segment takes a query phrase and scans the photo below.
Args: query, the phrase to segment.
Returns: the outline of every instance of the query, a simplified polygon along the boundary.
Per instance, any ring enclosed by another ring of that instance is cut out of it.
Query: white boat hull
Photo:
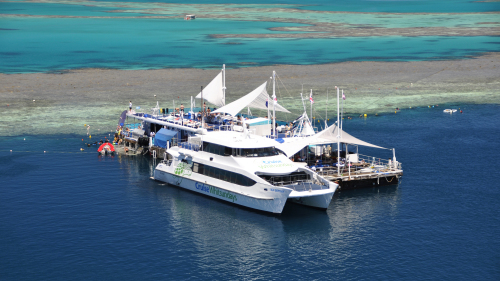
[[[278,214],[282,212],[284,206],[291,191],[286,189],[281,189],[277,192],[273,190],[269,189],[269,196],[263,197],[252,196],[249,194],[244,194],[241,192],[236,192],[219,186],[218,180],[212,179],[203,180],[199,174],[200,179],[189,178],[173,174],[168,171],[168,166],[160,164],[157,167],[154,172],[154,179],[160,181],[164,182],[195,192],[199,193],[228,202],[257,210]],[[258,183],[255,185],[262,185]],[[231,185],[229,182],[227,185]]]
[[[323,209],[327,209],[333,197],[335,191],[338,185],[333,188],[325,189],[321,190],[303,191],[292,191],[289,196],[289,201],[299,204],[316,208]]]

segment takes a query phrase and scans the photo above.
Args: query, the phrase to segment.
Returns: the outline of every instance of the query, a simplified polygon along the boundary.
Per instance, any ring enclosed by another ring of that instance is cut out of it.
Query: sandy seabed
[[[395,108],[406,108],[440,104],[491,103],[500,104],[500,53],[489,53],[482,56],[468,59],[439,61],[389,62],[347,62],[319,65],[282,65],[231,69],[231,65],[226,65],[226,102],[230,102],[248,93],[269,79],[275,69],[279,78],[277,85],[278,102],[293,113],[278,115],[278,119],[293,120],[303,111],[300,96],[303,87],[304,97],[308,99],[311,88],[315,102],[313,115],[324,118],[327,107],[330,118],[336,115],[335,86],[343,89],[346,96],[344,111],[351,115],[395,112]],[[189,107],[190,96],[194,96],[217,75],[220,69],[168,69],[146,70],[80,69],[56,73],[0,74],[0,136],[71,133],[86,134],[84,124],[91,124],[94,134],[109,132],[115,128],[120,113],[127,108],[130,100],[147,113],[159,101],[161,107],[173,108],[173,102]],[[254,115],[267,115],[267,113],[253,110]],[[268,92],[272,94],[272,87],[268,86]],[[307,99],[306,105],[309,115],[309,104]]]

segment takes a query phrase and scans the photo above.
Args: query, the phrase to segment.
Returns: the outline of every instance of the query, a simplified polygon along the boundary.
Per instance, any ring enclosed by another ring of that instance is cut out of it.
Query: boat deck
[[[343,181],[357,180],[366,179],[375,179],[379,178],[400,177],[403,175],[403,170],[399,169],[384,169],[368,171],[357,170],[353,168],[354,169],[347,169],[343,170],[339,173],[336,168],[320,168],[319,170],[315,170],[318,174],[332,181],[342,180]]]

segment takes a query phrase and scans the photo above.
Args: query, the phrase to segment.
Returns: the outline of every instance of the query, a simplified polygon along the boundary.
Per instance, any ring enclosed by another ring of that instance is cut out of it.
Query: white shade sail
[[[342,130],[337,127],[335,123],[324,130],[311,137],[315,140],[312,140],[311,144],[318,144],[337,143],[337,133],[340,129],[340,137],[339,142],[342,143],[372,147],[382,149],[388,149],[386,148],[375,145],[369,143],[361,140],[354,137]]]
[[[301,137],[285,138],[283,143],[277,143],[276,147],[284,152],[289,158],[301,150],[305,147],[309,145],[321,145],[326,144],[337,143],[337,133],[338,127],[334,124],[322,131],[314,135],[306,137]],[[341,137],[339,138],[339,142],[342,143],[372,147],[382,149],[388,149],[383,147],[377,146],[358,139],[350,135],[342,130],[340,130]]]
[[[217,106],[218,107],[222,107],[225,103],[224,99],[223,86],[223,82],[222,77],[223,79],[222,70],[203,90],[203,99]],[[197,98],[201,99],[202,95],[201,91],[196,97]]]
[[[230,114],[234,116],[246,107],[256,108],[261,109],[267,110],[266,103],[267,100],[271,110],[272,108],[272,100],[270,100],[266,89],[267,81],[253,91],[237,100],[234,101],[213,111],[213,113],[226,113]],[[275,105],[275,110],[290,113],[287,109],[278,104]]]

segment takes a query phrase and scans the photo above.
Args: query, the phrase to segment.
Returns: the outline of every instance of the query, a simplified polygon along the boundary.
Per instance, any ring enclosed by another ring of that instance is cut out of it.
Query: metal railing
[[[327,189],[330,187],[318,181],[313,179],[303,180],[297,179],[293,179],[294,176],[290,176],[286,177],[281,176],[279,177],[272,177],[265,180],[269,183],[274,186],[285,186],[292,189],[296,191],[302,191],[322,189]]]
[[[182,148],[194,151],[199,151],[201,149],[201,145],[198,144],[193,142],[185,141],[187,142],[183,142],[179,143],[179,147]]]

